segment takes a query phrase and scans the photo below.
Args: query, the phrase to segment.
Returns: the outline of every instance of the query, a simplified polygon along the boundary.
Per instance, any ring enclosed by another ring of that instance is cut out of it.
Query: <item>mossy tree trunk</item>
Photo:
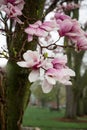
[[[9,55],[8,64],[7,62],[6,69],[6,78],[4,86],[5,94],[5,121],[6,119],[5,126],[5,130],[21,130],[21,125],[24,111],[27,105],[29,97],[30,97],[30,91],[29,89],[31,84],[29,83],[28,78],[28,74],[29,74],[28,70],[23,68],[23,69],[16,64],[17,61],[23,58],[22,57],[23,52],[24,52],[29,49],[31,50],[35,50],[37,45],[36,46],[37,41],[33,41],[32,43],[28,43],[26,42],[27,36],[24,32],[24,30],[28,25],[29,23],[33,23],[39,19],[43,18],[42,17],[43,9],[45,0],[25,0],[25,6],[23,12],[24,15],[21,18],[21,19],[24,23],[23,25],[19,25],[17,24],[15,28],[15,32],[13,34],[12,29],[12,25],[13,21],[10,22],[11,24],[9,28],[8,29],[6,25],[7,35],[7,44]]]

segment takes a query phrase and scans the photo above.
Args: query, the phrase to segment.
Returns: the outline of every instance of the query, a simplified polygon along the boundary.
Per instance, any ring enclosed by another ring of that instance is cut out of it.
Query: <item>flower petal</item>
[[[44,80],[42,84],[42,90],[44,93],[48,93],[52,90],[53,86],[53,85],[48,83],[47,80]]]
[[[21,67],[23,67],[28,68],[27,63],[23,61],[18,62],[16,63]]]
[[[39,80],[39,76],[40,76],[39,70],[32,70],[28,77],[28,78],[30,82],[34,82],[38,80]]]
[[[56,83],[56,82],[55,78],[54,78],[50,76],[48,76],[46,75],[45,77],[49,84],[55,85]]]

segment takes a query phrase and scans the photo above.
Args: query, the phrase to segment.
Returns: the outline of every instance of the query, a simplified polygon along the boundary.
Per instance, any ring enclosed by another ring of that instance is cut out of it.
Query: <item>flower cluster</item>
[[[55,15],[55,16],[57,23],[59,26],[59,33],[60,37],[65,36],[69,38],[67,39],[69,39],[74,43],[77,50],[87,50],[87,39],[85,35],[85,33],[81,28],[77,20],[75,19],[70,19],[72,18],[68,16],[63,14],[58,13],[56,14]]]
[[[75,76],[75,72],[71,69],[68,68],[66,64],[67,62],[67,56],[65,55],[54,57],[52,58],[54,59],[46,58],[42,55],[38,53],[40,52],[34,51],[29,50],[23,54],[24,61],[17,62],[18,65],[22,67],[31,68],[31,71],[28,78],[30,82],[34,82],[38,80],[42,81],[41,82],[41,84],[43,92],[47,93],[51,91],[53,87],[53,85],[55,85],[57,81],[58,81],[63,84],[66,85],[70,85],[72,84],[70,80],[70,76]]]
[[[6,13],[8,17],[8,18],[12,18],[13,19],[17,22],[21,24],[23,22],[17,17],[22,15],[22,12],[21,12],[24,6],[24,0],[1,0],[0,3],[0,10],[1,10],[5,12],[6,12]]]
[[[58,5],[56,10],[57,12],[60,11],[58,12],[70,11],[76,9],[78,9],[80,6],[81,5],[73,2],[69,2],[71,3],[63,3],[60,5]]]
[[[51,50],[53,50],[58,47],[57,46],[56,42],[54,43],[51,42],[49,45],[49,41],[51,41],[49,37],[51,31],[56,31],[61,39],[61,37],[66,37],[71,40],[71,45],[75,47],[75,50],[87,50],[87,40],[85,32],[82,30],[79,24],[76,19],[70,19],[72,18],[64,14],[58,13],[56,13],[51,21],[43,21],[45,22],[38,21],[33,24],[30,24],[29,27],[26,28],[25,31],[28,35],[28,40],[29,42],[32,41],[34,36],[38,37],[39,39],[44,38],[46,41],[48,45],[46,46],[44,46],[44,41],[42,45],[41,46],[40,40],[38,44],[41,50],[40,51],[33,51],[29,50],[23,54],[23,56],[24,60],[22,61],[17,62],[17,64],[21,67],[23,67],[31,69],[31,71],[28,78],[30,82],[34,82],[38,80],[41,81],[41,84],[43,92],[47,93],[51,91],[53,87],[56,83],[57,81],[65,85],[72,85],[72,83],[69,78],[75,76],[75,72],[67,66],[67,56],[62,54],[61,56],[55,53],[51,56],[50,57],[47,51],[46,54],[43,50],[45,49],[43,48],[49,49],[51,46]],[[51,55],[53,52],[54,51],[51,51]],[[72,43],[73,41],[73,45]]]
[[[43,37],[47,37],[50,31],[57,30],[58,30],[58,26],[56,22],[54,21],[46,21],[42,23],[40,20],[34,23],[35,24],[30,24],[28,28],[25,29],[25,31],[28,35],[28,40],[29,42],[33,40],[33,36]]]

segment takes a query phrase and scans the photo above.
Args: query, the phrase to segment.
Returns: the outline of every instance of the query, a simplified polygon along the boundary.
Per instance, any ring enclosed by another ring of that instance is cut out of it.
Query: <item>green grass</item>
[[[48,130],[49,127],[49,130],[58,130],[62,129],[66,130],[64,129],[69,129],[71,130],[71,128],[74,129],[78,129],[80,130],[85,129],[87,130],[87,123],[80,123],[82,122],[78,123],[74,122],[75,123],[71,122],[62,122],[54,119],[59,118],[65,117],[64,116],[64,112],[65,114],[64,110],[56,111],[50,111],[49,109],[45,108],[31,107],[29,106],[26,110],[24,116],[23,122],[23,126],[36,127],[36,126],[42,128],[41,130]],[[83,119],[82,117],[81,120]]]

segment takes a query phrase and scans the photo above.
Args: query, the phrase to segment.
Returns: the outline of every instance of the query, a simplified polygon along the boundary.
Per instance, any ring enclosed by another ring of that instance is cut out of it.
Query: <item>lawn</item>
[[[41,130],[59,130],[64,129],[62,130],[70,129],[68,130],[75,129],[73,130],[77,129],[81,130],[83,129],[87,130],[87,122],[63,122],[59,120],[55,120],[57,119],[61,119],[60,118],[64,117],[64,109],[57,111],[51,111],[47,108],[40,108],[33,106],[31,107],[30,105],[26,110],[24,115],[23,122],[23,126],[36,127],[36,126],[41,128]],[[84,118],[81,117],[81,120],[84,120]],[[85,118],[86,121],[87,119],[87,118]]]

